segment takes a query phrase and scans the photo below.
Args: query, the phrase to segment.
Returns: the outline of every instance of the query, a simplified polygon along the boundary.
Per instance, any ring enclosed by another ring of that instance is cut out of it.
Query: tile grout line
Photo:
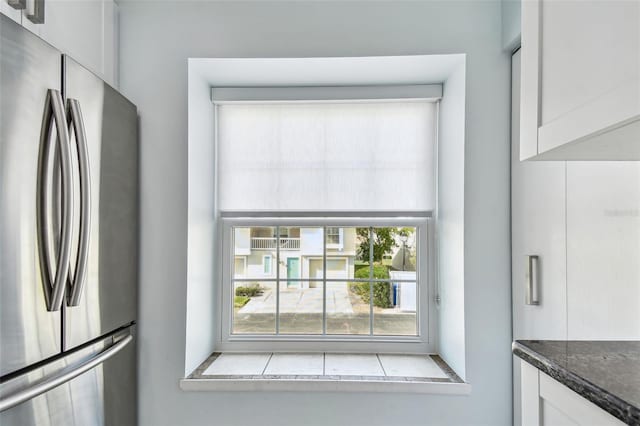
[[[385,377],[390,377],[387,374],[385,369],[381,361],[378,353],[376,353],[376,357],[381,367]]]
[[[272,358],[274,354],[273,351],[270,355],[268,360],[263,370],[262,371],[261,375],[264,375],[268,366],[269,365]]]

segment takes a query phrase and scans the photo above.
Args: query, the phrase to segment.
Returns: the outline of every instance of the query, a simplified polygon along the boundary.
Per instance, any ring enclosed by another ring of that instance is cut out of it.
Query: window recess
[[[258,100],[240,99],[233,89],[214,89],[217,137],[217,198],[222,227],[221,321],[220,350],[342,350],[427,352],[435,349],[430,295],[433,291],[433,249],[431,212],[435,209],[436,137],[438,85],[436,92],[390,99],[363,98],[361,87],[339,99],[319,98],[290,100],[300,88],[292,88],[280,101],[268,101],[281,87],[256,91]],[[234,260],[244,255],[244,264]]]

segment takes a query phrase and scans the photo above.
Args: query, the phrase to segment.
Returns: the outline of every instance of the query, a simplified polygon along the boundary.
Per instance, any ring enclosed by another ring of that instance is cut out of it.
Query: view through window
[[[418,334],[419,291],[420,285],[416,265],[419,251],[416,227],[402,227],[250,226],[232,227],[232,262],[233,316],[231,330],[235,335],[343,335],[414,336]]]

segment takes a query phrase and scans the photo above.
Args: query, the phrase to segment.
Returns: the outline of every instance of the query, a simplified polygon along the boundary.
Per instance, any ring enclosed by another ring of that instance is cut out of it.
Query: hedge
[[[374,306],[382,308],[387,308],[391,307],[390,300],[390,282],[384,281],[386,282],[377,282],[373,283],[373,302]],[[368,282],[352,282],[350,285],[350,290],[362,298],[365,303],[369,303],[370,299],[370,288]],[[387,266],[379,264],[373,264],[373,278],[380,279],[385,279],[389,278],[389,270]],[[369,278],[369,267],[356,270],[354,276],[357,278],[364,279]]]

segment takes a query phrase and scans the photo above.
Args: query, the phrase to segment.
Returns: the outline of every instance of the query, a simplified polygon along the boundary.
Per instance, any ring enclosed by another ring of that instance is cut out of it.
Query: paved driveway
[[[323,288],[313,288],[299,289],[282,289],[280,292],[280,307],[279,309],[281,313],[322,313],[323,309]],[[346,283],[341,285],[328,286],[327,291],[327,314],[336,313],[352,314],[353,310]],[[266,289],[261,296],[254,297],[243,307],[238,312],[238,314],[263,313],[274,313],[276,304],[276,295],[274,289]]]

